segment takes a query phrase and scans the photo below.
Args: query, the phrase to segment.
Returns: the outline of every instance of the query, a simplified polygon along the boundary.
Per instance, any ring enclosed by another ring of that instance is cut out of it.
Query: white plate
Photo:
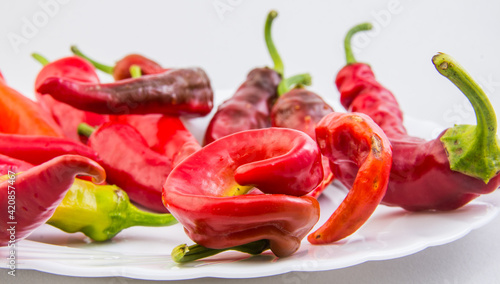
[[[17,269],[31,269],[61,275],[87,277],[119,276],[139,279],[156,280],[175,280],[205,277],[238,278],[248,278],[268,276],[294,271],[319,271],[343,268],[372,260],[387,260],[412,254],[428,247],[444,244],[459,239],[469,232],[486,224],[496,216],[500,209],[500,190],[491,194],[483,196],[458,210],[442,213],[420,213],[408,212],[398,208],[379,206],[373,215],[363,227],[350,237],[331,245],[314,246],[304,240],[299,250],[288,258],[278,259],[269,252],[252,257],[236,252],[227,252],[201,261],[180,265],[171,261],[170,252],[176,246],[183,243],[193,244],[185,235],[180,224],[163,228],[134,227],[123,231],[110,241],[102,243],[92,243],[82,234],[67,234],[48,225],[44,225],[27,238],[19,243],[17,249]],[[346,189],[334,182],[319,199],[322,215],[316,227],[322,224],[330,215],[345,196]],[[443,129],[433,123],[407,118],[406,124],[411,133],[428,139]],[[189,121],[188,125],[200,139],[208,118]],[[8,254],[7,248],[3,246],[0,250],[0,258],[5,259]],[[1,261],[0,268],[7,268],[7,261]],[[225,92],[218,97],[227,97],[231,92]]]

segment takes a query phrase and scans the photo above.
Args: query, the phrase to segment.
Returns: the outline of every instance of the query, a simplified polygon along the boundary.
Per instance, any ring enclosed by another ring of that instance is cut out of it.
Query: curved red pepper
[[[32,135],[0,134],[0,153],[35,165],[41,164],[58,156],[69,154],[84,156],[98,162],[100,161],[96,152],[87,146],[75,141],[64,138]]]
[[[4,133],[30,135],[41,135],[57,137],[64,137],[62,131],[49,115],[44,112],[39,105],[7,85],[3,77],[0,81],[0,111],[2,118],[0,121],[0,133]]]
[[[80,141],[77,131],[78,125],[83,122],[93,126],[99,125],[109,120],[107,116],[80,110],[64,103],[60,102],[49,96],[44,96],[36,91],[36,96],[39,103],[47,112],[51,114],[54,119],[64,132],[65,137],[69,138],[75,141]],[[99,80],[94,67],[87,61],[76,56],[63,58],[47,64],[40,70],[35,80],[35,90],[42,84],[44,80],[50,77],[58,77],[81,82],[98,84]],[[37,58],[41,57],[38,55],[33,55]],[[44,63],[45,61],[40,61]]]
[[[43,164],[32,168],[18,174],[9,173],[9,179],[0,183],[0,202],[2,209],[0,213],[0,246],[15,246],[16,242],[21,240],[26,237],[34,230],[43,224],[50,218],[72,184],[77,175],[88,175],[94,177],[98,183],[105,180],[105,172],[97,163],[85,157],[70,155],[66,155],[58,157]],[[15,196],[15,203],[9,203]],[[7,206],[15,206],[15,208],[10,208]]]
[[[458,126],[446,130],[436,139],[428,141],[408,135],[403,125],[402,112],[393,94],[377,82],[369,65],[355,62],[348,45],[350,37],[346,37],[346,47],[348,63],[337,75],[336,84],[341,94],[341,102],[349,111],[366,113],[381,127],[390,139],[393,147],[393,162],[388,190],[383,200],[384,204],[398,206],[411,211],[428,210],[451,210],[461,207],[480,195],[492,192],[500,186],[500,143],[496,137],[496,120],[493,109],[486,96],[459,64],[448,56],[443,54],[434,57],[433,61],[437,70],[455,83],[466,95],[473,104],[477,119],[478,126]],[[464,157],[458,169],[452,169],[451,160]],[[359,26],[352,29],[349,34],[351,35],[360,30]],[[445,137],[451,137],[451,143],[447,144]],[[459,149],[454,149],[452,145],[458,145]],[[365,23],[365,29],[370,28]]]
[[[334,242],[350,235],[362,226],[374,211],[386,193],[392,160],[391,144],[381,129],[375,124],[371,118],[363,114],[330,113],[319,122],[316,131],[317,142],[323,155],[330,160],[330,167],[336,177],[350,189],[346,197],[324,225],[308,236],[308,241],[314,244],[321,244]]]
[[[115,184],[127,192],[131,200],[149,209],[160,212],[166,212],[165,206],[163,206],[161,197],[162,187],[168,175],[172,169],[172,161],[168,158],[150,149],[144,139],[136,129],[129,125],[118,123],[110,122],[104,124],[92,132],[88,140],[88,146],[98,153],[101,165],[106,169],[108,178],[107,181],[111,184]]]
[[[217,140],[188,157],[175,168],[168,177],[163,187],[163,201],[166,207],[184,227],[189,237],[198,244],[211,249],[222,249],[250,243],[265,239],[270,240],[270,249],[278,256],[283,257],[292,254],[299,248],[301,240],[319,219],[319,205],[315,199],[304,195],[314,188],[322,179],[321,157],[316,143],[304,133],[296,130],[276,128],[260,129],[236,133]],[[241,195],[251,191],[254,187],[265,193]]]
[[[83,83],[56,77],[47,78],[38,86],[37,91],[42,94],[51,96],[57,100],[83,110],[103,114],[147,114],[156,113],[170,115],[202,116],[208,114],[213,106],[213,92],[207,75],[201,68],[186,68],[184,69],[174,69],[158,74],[147,75],[137,78],[125,79],[114,83],[100,84]]]

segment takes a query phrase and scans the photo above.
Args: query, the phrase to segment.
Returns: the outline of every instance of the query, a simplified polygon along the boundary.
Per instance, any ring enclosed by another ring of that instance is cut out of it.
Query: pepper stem
[[[172,258],[175,262],[180,263],[184,263],[204,258],[209,257],[228,250],[233,250],[254,255],[260,254],[269,248],[270,245],[268,240],[261,240],[253,242],[246,244],[237,246],[223,249],[212,249],[196,244],[189,246],[185,244],[180,245],[174,248],[172,252]]]
[[[40,63],[43,65],[41,66],[45,66],[50,63],[50,61],[40,54],[36,53],[31,53],[32,57]]]
[[[281,81],[277,88],[278,96],[280,96],[288,92],[294,87],[296,87],[304,85],[308,86],[311,85],[311,81],[312,81],[311,77],[309,73],[303,73],[305,74],[300,74],[292,76]]]
[[[85,123],[80,123],[77,128],[77,133],[80,135],[87,137],[87,138],[91,136],[91,135],[95,130],[95,128]]]
[[[164,226],[169,226],[177,223],[177,221],[172,214],[165,213],[161,214],[157,213],[152,213],[140,210],[136,207],[130,203],[127,210],[127,216],[126,223],[124,228],[135,226],[149,226],[153,227]]]
[[[265,41],[269,52],[274,64],[274,68],[273,68],[279,75],[283,77],[284,73],[284,68],[282,60],[276,48],[272,39],[271,32],[271,28],[273,20],[277,17],[278,13],[273,10],[269,12],[269,13],[266,20],[264,29]]]
[[[482,180],[486,183],[500,172],[500,140],[496,137],[497,129],[497,122],[494,110],[485,93],[458,62],[450,56],[443,53],[439,53],[432,58],[433,63],[440,74],[447,78],[463,92],[472,105],[476,116],[477,125],[457,125],[447,130],[440,139],[444,145],[447,152],[451,169]]]
[[[132,78],[138,78],[142,76],[142,71],[140,66],[134,64],[130,66],[129,71],[130,73]]]
[[[109,74],[113,74],[114,68],[114,67],[102,64],[88,57],[84,54],[75,46],[71,46],[71,49],[72,53],[80,57],[85,59],[91,63],[94,67],[104,72]]]
[[[352,38],[357,32],[371,30],[373,26],[372,25],[371,23],[364,23],[357,25],[350,29],[346,35],[344,42],[344,46],[345,50],[347,64],[352,64],[357,62],[354,56],[351,43]]]

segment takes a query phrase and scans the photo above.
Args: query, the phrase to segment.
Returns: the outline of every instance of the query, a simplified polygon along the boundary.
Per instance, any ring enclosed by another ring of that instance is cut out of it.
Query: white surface
[[[455,87],[435,71],[429,59],[438,51],[447,52],[460,61],[483,86],[496,110],[500,110],[500,74],[498,70],[500,43],[497,29],[500,25],[500,1],[389,1],[260,1],[228,0],[179,1],[151,1],[139,3],[135,1],[67,1],[32,33],[25,38],[21,30],[43,9],[38,0],[24,1],[2,1],[0,3],[0,69],[9,83],[24,94],[33,98],[32,87],[39,65],[28,56],[32,51],[40,52],[52,60],[69,54],[69,45],[76,44],[85,52],[101,61],[111,63],[128,53],[138,52],[155,59],[165,66],[200,66],[206,69],[216,89],[232,89],[239,85],[250,68],[271,64],[262,37],[263,20],[272,7],[280,12],[273,29],[276,44],[283,57],[287,75],[309,71],[313,77],[313,90],[330,99],[338,111],[338,93],[332,83],[335,75],[344,63],[342,40],[347,29],[360,22],[369,21],[379,23],[379,29],[368,35],[365,42],[358,42],[357,59],[371,64],[379,80],[394,92],[405,113],[417,118],[429,120],[447,126],[457,123],[474,123],[473,111]],[[410,256],[387,261],[373,261],[347,268],[320,272],[295,272],[264,278],[226,281],[242,283],[300,283],[304,282],[373,283],[499,283],[500,246],[497,241],[500,234],[500,218],[496,217],[491,223],[450,244],[431,248]],[[33,271],[21,270],[15,279],[7,275],[5,270],[0,270],[0,283],[89,283],[87,278],[65,277]],[[142,281],[119,278],[92,279],[92,283],[142,283]],[[13,34],[22,35],[25,39],[17,53],[8,38]],[[207,278],[186,281],[186,283],[217,283],[225,281]],[[229,9],[219,17],[214,7],[222,4],[230,5]],[[103,75],[104,82],[111,79]]]

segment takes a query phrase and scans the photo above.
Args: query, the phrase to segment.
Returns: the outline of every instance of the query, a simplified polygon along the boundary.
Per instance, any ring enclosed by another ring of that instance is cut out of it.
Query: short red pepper
[[[389,185],[383,203],[388,205],[399,206],[410,211],[427,210],[451,210],[461,207],[480,195],[492,192],[500,186],[500,142],[496,135],[497,123],[494,110],[485,94],[481,89],[456,61],[446,54],[437,54],[432,60],[437,70],[451,81],[464,93],[471,103],[476,114],[477,126],[469,125],[458,125],[442,132],[436,139],[428,141],[408,135],[403,124],[402,112],[393,94],[377,82],[371,68],[366,64],[356,62],[350,47],[350,39],[357,31],[370,29],[371,25],[363,24],[353,28],[348,34],[345,41],[346,55],[348,64],[337,74],[336,83],[341,95],[341,102],[346,109],[355,112],[362,112],[370,116],[384,131],[390,139],[393,149],[393,161]]]
[[[15,247],[17,242],[25,238],[38,227],[47,222],[54,212],[57,206],[62,200],[74,181],[76,175],[88,175],[94,177],[96,182],[101,182],[105,180],[105,172],[97,163],[85,157],[70,155],[66,155],[58,157],[43,164],[32,168],[20,173],[10,172],[8,179],[0,183],[0,202],[1,206],[0,219],[0,246],[4,246]]]
[[[273,253],[280,257],[291,255],[299,248],[301,240],[311,229],[319,218],[319,205],[315,198],[303,196],[316,187],[323,177],[320,154],[316,142],[304,133],[296,130],[280,128],[243,131],[218,139],[185,159],[169,175],[163,187],[163,201],[166,207],[184,227],[187,234],[195,242],[204,247],[203,250],[231,248],[265,240],[269,240],[269,246]],[[185,257],[194,260],[184,245],[174,251],[175,260],[183,263]],[[257,188],[265,194],[251,194],[253,188]]]

